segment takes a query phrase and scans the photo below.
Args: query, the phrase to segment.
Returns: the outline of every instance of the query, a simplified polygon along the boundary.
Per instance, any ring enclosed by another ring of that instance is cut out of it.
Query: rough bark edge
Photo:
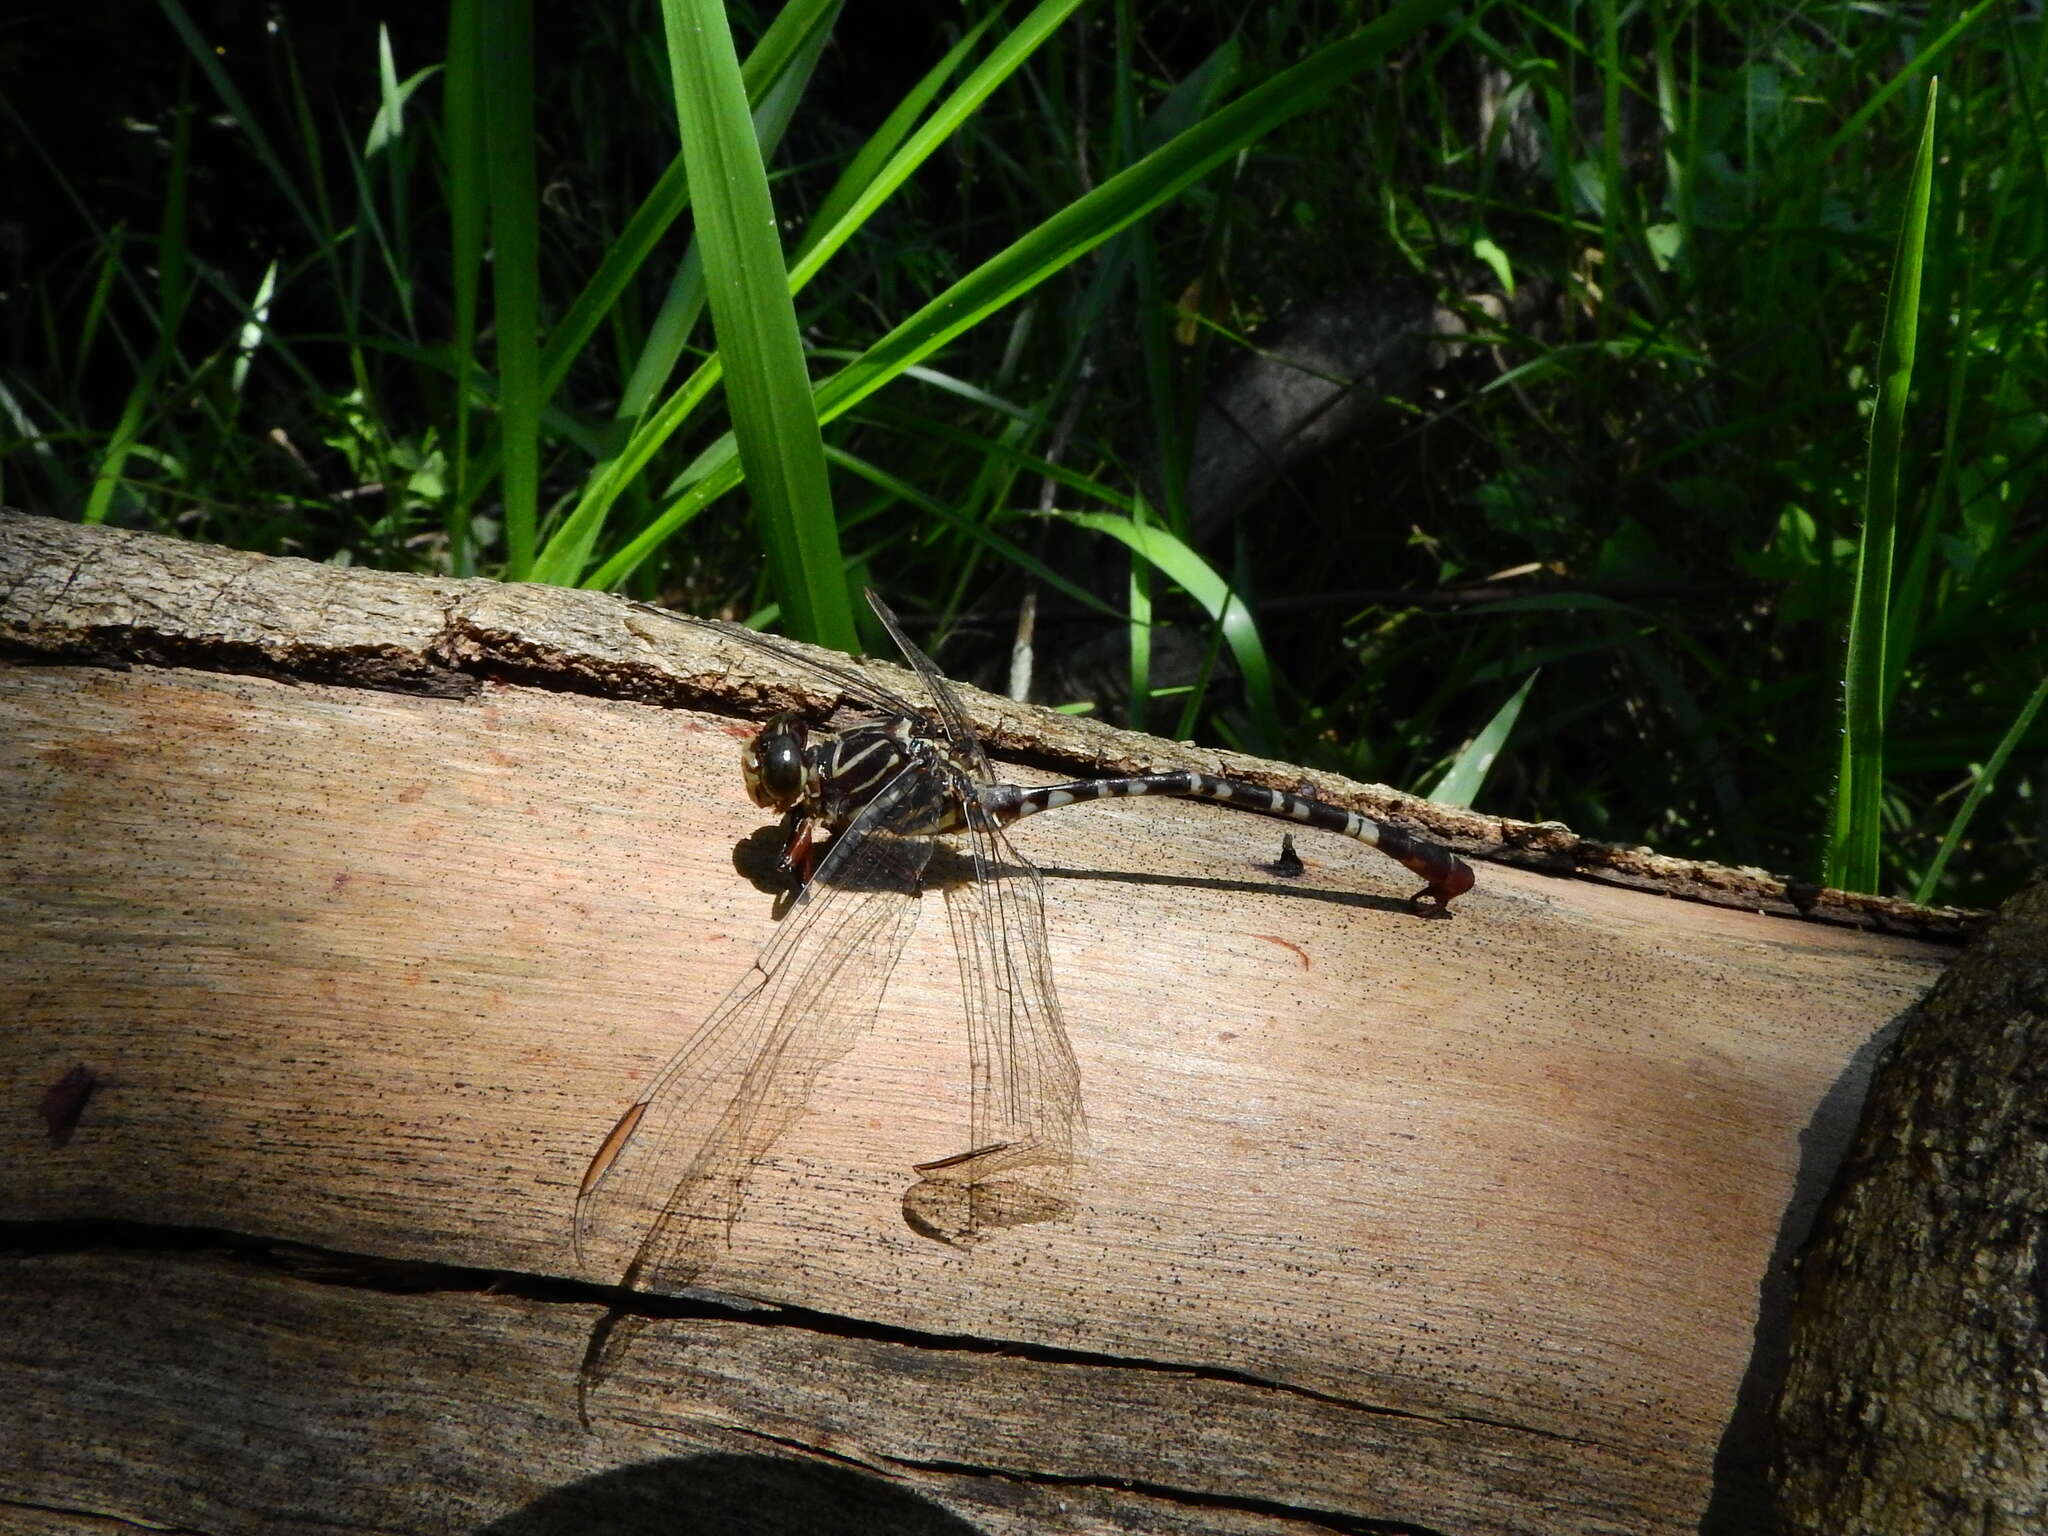
[[[2042,1363],[2048,1332],[2048,1171],[2044,1171],[2044,1104],[2048,1104],[2048,877],[2038,877],[2000,909],[1997,919],[1909,1012],[1874,1076],[1861,1121],[1801,1258],[1788,1321],[1788,1368],[1773,1414],[1772,1487],[1778,1526],[1787,1536],[1857,1531],[1877,1536],[1972,1531],[1992,1536],[2041,1530],[2048,1519],[2048,1378]]]
[[[830,707],[816,681],[712,630],[681,624],[659,652],[623,625],[624,608],[608,595],[578,590],[377,572],[250,554],[117,529],[89,528],[0,508],[0,654],[22,660],[100,665],[161,664],[450,697],[467,696],[489,681],[755,715],[786,706]],[[1983,926],[1985,913],[1831,890],[1816,884],[1579,837],[1562,823],[1515,821],[1416,799],[1385,787],[1318,773],[1314,791],[1326,801],[1405,824],[1474,858],[1730,908],[1812,920],[1955,944]],[[993,752],[1077,777],[1187,767],[1223,772],[1263,786],[1294,789],[1305,782],[1298,767],[1227,751],[1206,751],[962,688],[963,701]],[[901,690],[905,674],[885,663],[868,663],[878,677]]]

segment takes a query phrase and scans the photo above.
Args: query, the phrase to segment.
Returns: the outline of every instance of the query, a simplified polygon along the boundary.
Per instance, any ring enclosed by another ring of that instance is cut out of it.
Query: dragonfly
[[[818,1077],[874,1018],[927,886],[940,889],[959,962],[968,1041],[969,1149],[914,1166],[920,1180],[904,1197],[904,1216],[922,1234],[966,1245],[992,1229],[1057,1218],[1071,1210],[1071,1179],[1085,1137],[1080,1080],[1059,1004],[1048,948],[1042,875],[1004,830],[1038,813],[1105,799],[1155,795],[1196,798],[1337,833],[1379,848],[1427,882],[1413,899],[1445,908],[1475,883],[1470,866],[1446,849],[1388,824],[1304,795],[1188,770],[1026,787],[1000,782],[953,687],[910,639],[882,597],[869,590],[868,603],[911,669],[925,702],[914,703],[862,672],[747,630],[635,603],[626,627],[657,647],[662,637],[644,618],[709,629],[769,654],[837,691],[841,705],[822,726],[791,710],[773,715],[742,750],[742,778],[755,804],[781,813],[777,869],[793,891],[776,932],[749,969],[604,1136],[580,1182],[573,1223],[578,1261],[631,1252],[619,1283],[622,1293],[686,1291],[730,1240],[751,1171],[800,1114]],[[640,1321],[623,1299],[595,1330],[578,1379],[581,1405],[616,1367]]]

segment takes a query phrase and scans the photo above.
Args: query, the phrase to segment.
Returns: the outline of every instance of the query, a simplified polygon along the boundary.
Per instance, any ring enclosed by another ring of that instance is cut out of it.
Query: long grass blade
[[[928,157],[936,152],[985,99],[1038,49],[1081,0],[1043,0],[892,155],[878,172],[861,171],[857,186],[853,166],[826,200],[826,206],[843,208],[835,220],[814,219],[789,275],[789,292],[798,294],[844,244]],[[642,423],[614,462],[603,467],[547,549],[542,562],[550,580],[576,580],[614,501],[708,396],[722,378],[723,359],[714,354]],[[587,583],[598,587],[612,586],[716,496],[739,484],[736,478],[722,481],[701,500],[687,496],[670,506],[654,526],[660,531],[650,539],[646,530],[634,541],[635,555],[624,563],[615,557]]]
[[[174,115],[171,163],[166,177],[164,210],[159,232],[157,259],[159,273],[155,338],[124,403],[122,414],[97,466],[81,519],[85,524],[98,524],[106,519],[130,456],[137,451],[142,422],[157,393],[157,386],[173,353],[191,289],[187,223],[192,109],[182,106]]]
[[[538,517],[542,396],[539,333],[539,220],[534,134],[533,18],[531,0],[505,0],[491,7],[483,31],[483,111],[489,178],[494,323],[499,379],[499,428],[503,466],[503,498],[507,580],[526,580],[533,568]]]
[[[541,400],[552,400],[607,315],[614,311],[689,204],[687,167],[680,151],[607,249],[603,260],[551,331],[541,352]],[[581,579],[613,496],[630,484],[653,450],[673,434],[708,396],[719,374],[694,377],[686,398],[671,401],[657,427],[643,424],[635,440],[644,450],[622,470],[616,438],[592,455],[594,467],[579,506],[538,553],[528,579],[567,585]],[[766,98],[790,82],[799,93],[827,39],[840,0],[795,0],[780,11],[741,69],[751,100],[764,103],[756,112],[757,134],[765,161],[787,120],[769,109]],[[703,308],[704,292],[701,252],[692,240],[646,337],[614,414],[616,421],[637,422],[669,375]],[[499,458],[493,452],[463,464],[470,498],[498,474]],[[473,178],[479,187],[485,179],[480,168]]]
[[[1978,4],[1958,14],[1940,34],[1926,40],[1882,88],[1874,92],[1824,141],[1802,163],[1816,165],[1825,164],[1866,134],[1870,120],[1904,90],[1939,67],[1948,51],[2000,0],[1979,0]]]
[[[454,387],[452,393],[455,445],[446,527],[451,571],[458,576],[474,575],[478,564],[471,522],[471,506],[480,489],[472,443],[472,395],[475,383],[480,276],[488,215],[487,191],[489,174],[482,107],[483,32],[488,23],[485,0],[451,0],[447,65],[444,77],[444,133],[447,159],[446,190],[449,211],[454,340]]]
[[[987,98],[1044,44],[1080,4],[1082,0],[1044,0],[992,49],[989,55],[865,185],[854,191],[834,223],[824,226],[815,241],[808,238],[791,272],[792,291],[800,291],[828,260],[919,167],[957,132]]]
[[[1283,72],[1088,193],[930,301],[815,390],[818,422],[828,423],[950,341],[1165,202],[1277,125],[1313,107],[1345,80],[1369,67],[1451,7],[1451,0],[1409,0],[1353,35]],[[709,472],[590,576],[586,584],[604,588],[618,583],[714,498],[740,482],[738,466],[725,462],[725,448],[701,460]]]
[[[1923,129],[1904,209],[1880,353],[1878,390],[1867,463],[1863,528],[1858,548],[1844,677],[1843,736],[1825,881],[1842,890],[1875,891],[1879,874],[1885,743],[1885,652],[1899,501],[1900,460],[1915,356],[1922,267],[1933,176],[1938,80],[1930,80]]]
[[[985,525],[970,520],[944,501],[927,494],[875,464],[854,454],[828,446],[825,451],[829,462],[846,469],[894,498],[919,509],[932,523],[948,525],[972,543],[987,549],[991,554],[1061,592],[1071,600],[1115,618],[1120,617],[1099,600],[1025,548]]]
[[[992,8],[910,89],[858,151],[816,209],[793,255],[800,261],[811,252],[825,233],[839,229],[853,218],[850,228],[859,228],[857,203],[898,163],[901,148],[935,97],[1002,14]],[[1062,16],[1074,7],[1063,0],[1059,7]],[[952,103],[943,117],[954,116]]]
[[[604,259],[550,336],[544,359],[544,391],[552,396],[605,316],[615,308],[638,273],[689,204],[687,168],[680,152],[608,248]],[[798,97],[828,39],[840,0],[798,0],[782,9],[742,67],[749,101],[762,104],[756,112],[756,136],[764,161],[773,158],[794,103],[772,97]],[[703,300],[701,256],[693,243],[671,288],[622,397],[619,416],[629,420],[639,417],[672,370]]]
[[[1438,803],[1461,807],[1471,806],[1511,736],[1520,714],[1540,674],[1539,669],[1532,669],[1519,687],[1454,759],[1447,770],[1427,793],[1427,798]]]
[[[1327,46],[1253,90],[1069,205],[902,322],[824,387],[832,405],[851,404],[1141,218],[1283,122],[1318,104],[1342,82],[1376,62],[1450,7],[1449,0],[1408,0],[1349,38]]]
[[[857,646],[820,434],[768,186],[733,40],[719,0],[666,0],[663,7],[677,108],[714,328],[725,370],[735,443],[747,477],[769,573],[790,634],[852,652]]]
[[[38,466],[59,489],[69,490],[70,474],[50,441],[50,434],[40,426],[21,399],[9,389],[5,378],[0,376],[0,422],[5,422],[11,432],[0,435],[0,505],[6,505],[16,497],[7,484],[7,472],[17,461],[12,456],[17,448],[24,448],[33,453]]]
[[[1267,751],[1280,734],[1273,670],[1251,611],[1209,563],[1166,529],[1123,517],[1101,513],[1063,512],[1057,515],[1074,525],[1112,537],[1189,594],[1217,623],[1240,669],[1255,731],[1251,750]]]
[[[2048,678],[2044,678],[2036,687],[1983,767],[1950,825],[1937,853],[1915,887],[1913,901],[1924,904],[1932,899],[1952,855],[1961,842],[1982,801],[1994,785],[2012,753],[2025,737],[2048,695]]]
[[[230,394],[238,403],[243,396],[254,357],[267,332],[271,305],[276,293],[278,266],[274,259],[266,268],[255,295],[248,303],[248,316],[241,326],[230,374]]]

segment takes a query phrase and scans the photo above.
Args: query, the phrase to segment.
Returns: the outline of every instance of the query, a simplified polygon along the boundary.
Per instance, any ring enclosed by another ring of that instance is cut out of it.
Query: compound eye
[[[801,720],[787,713],[773,717],[744,751],[742,766],[750,798],[762,808],[787,809],[803,800],[807,730]]]

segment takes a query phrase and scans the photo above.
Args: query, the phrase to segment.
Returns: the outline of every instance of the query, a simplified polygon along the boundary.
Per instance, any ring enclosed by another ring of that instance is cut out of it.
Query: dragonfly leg
[[[776,872],[789,878],[796,890],[800,890],[809,884],[816,867],[818,845],[813,837],[815,822],[801,807],[790,809],[782,823],[783,848],[775,866]]]

